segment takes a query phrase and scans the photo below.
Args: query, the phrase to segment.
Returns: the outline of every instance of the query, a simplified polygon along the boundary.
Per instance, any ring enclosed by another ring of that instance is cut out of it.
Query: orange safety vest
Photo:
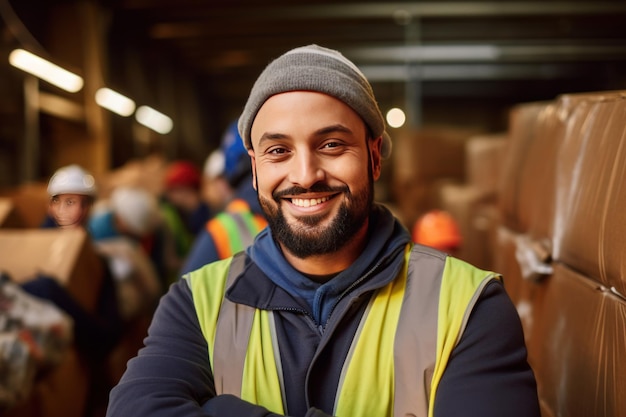
[[[206,223],[206,228],[213,238],[215,243],[218,255],[220,259],[225,259],[242,250],[251,244],[255,237],[262,229],[266,227],[267,222],[263,216],[253,213],[250,207],[246,201],[242,199],[235,199],[227,205],[224,211],[220,213]]]

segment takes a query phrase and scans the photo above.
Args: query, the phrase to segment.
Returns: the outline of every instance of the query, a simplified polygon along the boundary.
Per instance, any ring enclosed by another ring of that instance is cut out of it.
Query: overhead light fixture
[[[81,77],[23,49],[14,49],[9,56],[9,63],[13,66],[38,77],[66,91],[74,93],[79,91],[82,88],[84,83]]]
[[[173,129],[173,120],[167,116],[148,106],[140,106],[135,113],[136,120],[141,124],[161,134],[167,134]]]
[[[102,107],[125,117],[130,116],[135,111],[136,105],[133,100],[111,89],[105,87],[97,90],[95,96],[96,103]]]

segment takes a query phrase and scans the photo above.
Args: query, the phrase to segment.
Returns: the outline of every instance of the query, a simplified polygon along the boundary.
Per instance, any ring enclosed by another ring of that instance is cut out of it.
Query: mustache
[[[295,186],[282,190],[274,192],[272,196],[274,200],[278,200],[286,196],[294,196],[307,193],[311,193],[328,192],[326,193],[342,192],[349,193],[349,188],[345,186],[332,187],[325,184],[317,183],[310,188],[306,188]]]

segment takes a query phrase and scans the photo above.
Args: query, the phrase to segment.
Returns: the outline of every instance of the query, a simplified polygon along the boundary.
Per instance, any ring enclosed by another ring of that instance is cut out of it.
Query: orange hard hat
[[[419,218],[414,225],[412,238],[414,242],[435,248],[441,250],[454,249],[459,247],[462,240],[457,223],[449,213],[441,210],[433,210],[428,212]]]

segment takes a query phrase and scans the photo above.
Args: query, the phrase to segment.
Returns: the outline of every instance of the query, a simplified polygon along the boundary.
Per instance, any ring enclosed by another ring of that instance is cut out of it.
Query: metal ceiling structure
[[[17,47],[42,53],[54,62],[70,64],[88,80],[86,91],[70,96],[23,76],[6,62],[0,66],[0,185],[48,175],[65,157],[68,143],[86,138],[80,145],[87,147],[88,162],[104,169],[121,164],[156,144],[170,157],[189,157],[201,162],[218,141],[229,122],[240,113],[256,77],[272,59],[294,47],[313,43],[337,49],[357,64],[371,82],[382,111],[401,106],[408,116],[408,129],[440,125],[496,132],[506,130],[508,110],[517,103],[554,99],[558,94],[591,91],[626,89],[626,0],[523,1],[497,0],[488,1],[444,0],[392,2],[357,0],[0,0],[0,52],[4,56]],[[103,114],[96,109],[90,93],[104,85],[163,111],[174,119],[174,132],[156,139],[137,129],[132,119]]]
[[[140,38],[145,51],[167,53],[199,77],[220,104],[228,108],[241,106],[256,76],[270,60],[292,47],[314,43],[338,49],[355,62],[371,80],[381,102],[394,101],[400,94],[407,107],[417,106],[418,113],[422,102],[430,97],[507,97],[510,102],[551,98],[562,92],[626,88],[626,5],[625,1],[432,1],[428,2],[298,1],[119,0],[109,4],[112,18],[111,30]]]

